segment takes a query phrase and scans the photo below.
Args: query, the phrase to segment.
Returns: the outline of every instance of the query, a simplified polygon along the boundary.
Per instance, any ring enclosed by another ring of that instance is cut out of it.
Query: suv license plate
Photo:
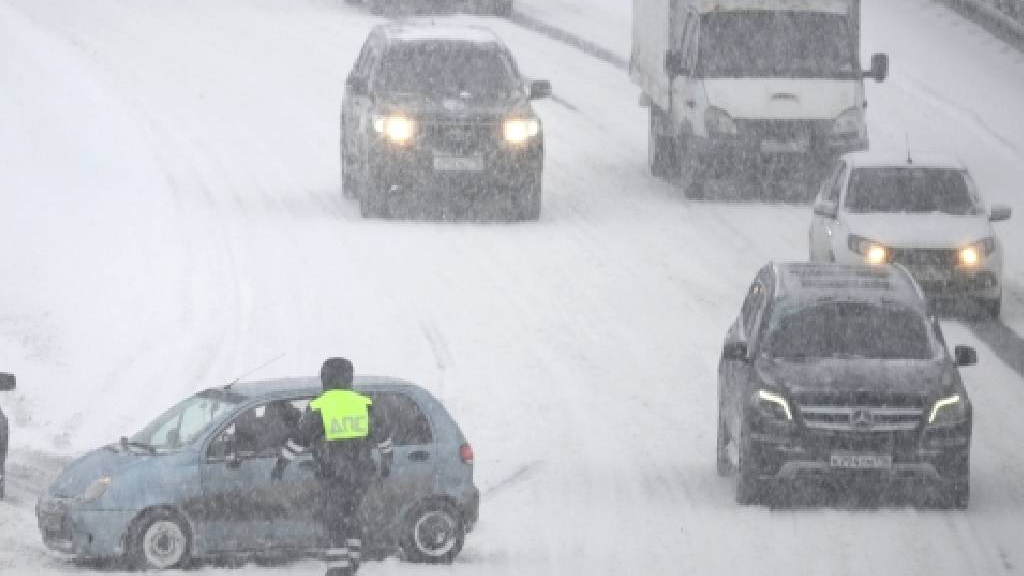
[[[435,154],[434,159],[434,171],[482,171],[484,168],[483,158],[479,155],[466,157],[454,156]]]
[[[848,453],[832,453],[830,459],[830,466],[834,468],[873,469],[886,469],[892,467],[893,459],[891,455]]]

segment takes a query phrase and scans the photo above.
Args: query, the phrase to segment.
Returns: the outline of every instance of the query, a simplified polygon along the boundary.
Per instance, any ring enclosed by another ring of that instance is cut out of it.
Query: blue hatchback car
[[[46,546],[82,559],[124,557],[139,568],[163,569],[182,566],[197,558],[233,556],[299,557],[313,553],[321,537],[319,523],[313,521],[318,491],[311,455],[305,454],[287,470],[282,482],[271,482],[270,474],[280,449],[310,401],[321,392],[318,379],[273,380],[208,389],[179,403],[133,436],[91,452],[71,463],[38,501],[35,515]],[[395,457],[391,476],[371,489],[364,506],[367,552],[380,556],[397,552],[409,561],[435,563],[452,562],[478,518],[479,492],[473,481],[473,452],[458,426],[441,403],[424,388],[393,378],[357,377],[356,389],[372,398],[394,432]]]

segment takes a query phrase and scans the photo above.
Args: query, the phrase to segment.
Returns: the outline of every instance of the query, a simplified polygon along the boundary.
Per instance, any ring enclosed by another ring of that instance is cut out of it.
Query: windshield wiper
[[[146,450],[155,456],[158,452],[157,448],[148,443],[130,440],[127,436],[122,436],[120,439],[120,444],[125,451],[129,451],[130,447],[139,448]]]

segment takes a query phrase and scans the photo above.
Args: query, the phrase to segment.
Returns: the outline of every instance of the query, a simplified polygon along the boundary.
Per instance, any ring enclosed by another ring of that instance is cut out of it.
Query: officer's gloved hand
[[[284,458],[279,458],[271,472],[271,481],[279,481],[282,479],[284,471],[288,463]]]

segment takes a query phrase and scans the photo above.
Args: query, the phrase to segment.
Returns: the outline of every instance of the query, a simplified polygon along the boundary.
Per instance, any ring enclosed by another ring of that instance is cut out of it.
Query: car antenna
[[[268,360],[262,364],[239,376],[229,383],[224,386],[224,389],[230,389],[233,385],[238,383],[241,379],[245,378],[279,360],[285,356],[286,356],[286,352],[282,352],[282,353]]]
[[[909,133],[905,132],[905,137],[907,156],[907,161],[908,166],[913,164],[913,160],[911,151]]]

